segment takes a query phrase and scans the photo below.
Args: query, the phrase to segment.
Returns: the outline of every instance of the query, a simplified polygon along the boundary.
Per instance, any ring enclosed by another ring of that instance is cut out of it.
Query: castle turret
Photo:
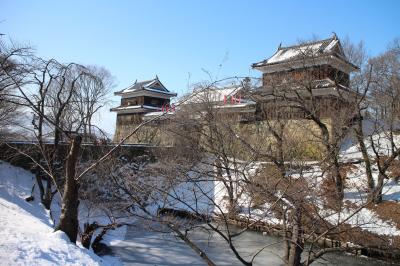
[[[299,96],[303,102],[312,98],[317,108],[312,109],[318,115],[324,117],[335,115],[333,111],[341,109],[355,94],[349,89],[350,81],[350,73],[358,69],[358,67],[351,63],[346,57],[339,39],[338,39],[335,33],[331,38],[312,42],[303,43],[299,45],[284,47],[280,45],[274,54],[269,58],[257,63],[252,64],[252,67],[262,72],[262,86],[259,90],[263,95],[259,108],[272,117],[278,115],[282,118],[306,118],[307,115],[300,108],[296,108],[296,101],[298,106]],[[291,98],[298,98],[289,104]]]
[[[162,111],[164,107],[169,106],[171,98],[177,96],[177,94],[168,90],[160,81],[157,76],[154,79],[145,81],[136,82],[125,89],[114,93],[116,95],[121,96],[121,102],[120,106],[111,109],[109,110],[117,113],[116,131],[114,136],[114,140],[117,141],[130,133],[133,128],[142,122],[144,115],[153,112]]]

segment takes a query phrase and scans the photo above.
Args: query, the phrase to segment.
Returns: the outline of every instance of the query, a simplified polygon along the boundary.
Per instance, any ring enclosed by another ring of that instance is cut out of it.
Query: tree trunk
[[[60,218],[60,222],[56,229],[65,232],[71,241],[71,242],[75,243],[77,238],[79,225],[78,220],[78,215],[79,197],[78,199],[79,184],[75,177],[76,164],[80,150],[80,145],[82,140],[80,136],[76,136],[73,140],[67,159],[66,164],[66,179],[64,188],[63,199],[61,214]]]
[[[382,192],[384,184],[384,180],[389,178],[388,177],[386,173],[386,172],[392,163],[394,159],[400,155],[400,149],[396,149],[389,158],[384,161],[383,166],[380,162],[380,158],[376,152],[375,152],[377,156],[377,162],[379,170],[378,182],[373,192],[372,194],[371,192],[372,199],[374,203],[380,203],[383,201]]]
[[[283,178],[284,177],[286,176],[286,171],[284,161],[284,153],[283,151],[284,147],[282,138],[276,139],[277,141],[277,163],[276,161],[277,166],[279,169]]]
[[[36,182],[38,185],[40,196],[40,200],[45,209],[50,210],[51,203],[52,199],[52,195],[51,191],[52,181],[50,177],[46,175],[45,179],[42,172],[39,166],[36,166],[35,173]],[[46,190],[43,184],[44,179],[46,180]]]
[[[56,152],[58,148],[58,145],[60,141],[61,137],[61,132],[57,127],[54,132],[54,152]]]
[[[332,168],[333,166],[333,174],[335,181],[336,191],[336,195],[339,202],[343,202],[342,201],[344,197],[344,187],[341,173],[340,172],[340,168],[339,163],[336,156],[334,154],[332,159],[333,163]]]
[[[284,251],[283,260],[287,263],[289,262],[290,248],[290,232],[288,231],[287,222],[287,210],[283,208],[282,209],[282,217],[284,229]]]
[[[36,170],[35,176],[36,180],[36,181],[38,185],[40,196],[41,203],[43,201],[45,192],[44,193],[44,188],[41,175],[40,174],[40,169],[37,165]]]
[[[52,198],[52,190],[51,192],[52,185],[52,181],[51,177],[47,176],[46,177],[46,189],[44,195],[44,197],[42,199],[42,204],[44,205],[45,209],[50,210]]]
[[[88,139],[87,141],[91,142],[92,133],[91,126],[92,128],[91,121],[91,117],[89,114],[88,119],[88,132],[89,136],[88,134]]]
[[[82,246],[88,249],[90,248],[91,242],[92,237],[96,229],[99,228],[99,225],[95,222],[90,224],[89,223],[85,223],[84,226],[84,231],[81,236],[81,240]]]
[[[381,203],[383,199],[382,194],[383,187],[384,183],[384,179],[385,179],[384,175],[380,174],[379,174],[378,178],[378,182],[377,185],[372,193],[373,201],[373,202],[377,204]]]
[[[217,174],[217,179],[222,181],[228,193],[228,215],[230,218],[234,218],[236,214],[236,204],[234,190],[234,185],[231,178],[230,171],[228,167],[224,167],[223,168],[220,157],[215,160]],[[225,169],[228,181],[223,176],[223,169]]]
[[[37,164],[36,169],[36,176],[35,174],[36,179],[39,189],[41,202],[45,208],[45,209],[50,210],[51,200],[51,182],[50,177],[47,176],[47,181],[46,192],[43,183],[44,176],[42,173],[41,168]],[[39,101],[38,108],[41,112],[41,115],[38,116],[38,120],[37,129],[38,130],[37,137],[40,149],[43,154],[43,156],[46,156],[46,150],[44,145],[43,144],[43,126],[44,118],[42,114],[44,114],[44,103]],[[39,155],[36,160],[39,165],[40,163],[41,165],[41,158]]]
[[[314,117],[313,119],[319,127],[321,131],[323,141],[323,145],[325,146],[329,163],[332,168],[331,172],[335,182],[336,194],[338,201],[342,201],[344,197],[344,187],[342,178],[340,172],[340,168],[338,159],[339,149],[336,144],[340,142],[335,138],[333,138],[333,142],[331,142],[331,138],[330,133],[328,129],[324,123],[318,118]],[[332,132],[333,135],[339,135]]]
[[[229,170],[227,170],[228,180],[228,182],[223,182],[227,184],[226,188],[228,193],[229,200],[228,213],[228,217],[232,218],[233,220],[236,216],[237,212],[237,207],[236,198],[234,190],[234,186],[235,186],[231,176]]]
[[[292,236],[290,248],[290,252],[289,259],[287,265],[290,266],[300,266],[301,264],[301,253],[302,255],[304,245],[302,237],[303,237],[302,226],[301,224],[302,212],[300,207],[297,207],[294,214],[293,219],[292,232]]]
[[[357,119],[357,124],[355,130],[356,137],[359,143],[364,162],[365,162],[365,167],[367,178],[368,188],[370,192],[373,192],[375,186],[372,174],[371,165],[371,164],[367,150],[364,140],[364,135],[362,125],[362,118]]]
[[[87,128],[87,124],[84,122],[83,128],[84,132],[83,133],[84,137],[84,141],[87,142],[88,142],[88,135]]]

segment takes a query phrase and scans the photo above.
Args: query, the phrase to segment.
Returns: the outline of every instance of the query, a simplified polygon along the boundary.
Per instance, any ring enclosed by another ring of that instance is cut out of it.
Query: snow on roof
[[[171,92],[168,90],[166,88],[160,81],[156,75],[156,78],[150,80],[140,81],[141,82],[135,81],[135,83],[124,89],[115,93],[115,95],[120,95],[132,92],[143,90],[160,93],[168,94],[176,97],[176,93]]]
[[[333,37],[328,39],[305,43],[299,45],[284,47],[279,46],[278,50],[269,58],[260,62],[252,64],[253,67],[259,67],[267,65],[276,64],[299,59],[306,57],[316,57],[324,55],[329,55],[333,54],[342,59],[347,61],[344,54],[339,40],[335,34]]]
[[[317,44],[301,46],[296,48],[292,48],[280,49],[270,58],[265,62],[268,63],[275,63],[288,60],[289,59],[299,56],[309,55],[313,55],[317,53],[321,48],[322,43],[317,43]]]
[[[232,86],[228,87],[222,87],[224,88],[215,87],[206,89],[202,89],[198,91],[194,90],[191,94],[186,97],[187,100],[184,102],[189,104],[192,103],[213,102],[223,102],[225,98],[229,99],[229,97],[234,96],[240,92],[242,88],[241,86]]]
[[[246,107],[250,105],[255,105],[255,102],[250,100],[245,100],[240,103],[230,104],[216,106],[216,108],[230,108],[234,107],[235,108]]]
[[[123,110],[136,109],[145,108],[143,109],[159,110],[162,108],[158,107],[147,105],[132,105],[128,106],[121,106],[110,109],[113,111]]]
[[[139,81],[141,82],[134,81],[136,82],[125,89],[120,92],[123,93],[135,91],[140,90],[144,88],[149,87],[155,84],[156,83],[156,79],[151,79],[153,80]]]
[[[129,106],[121,106],[113,108],[113,109],[118,110],[116,109],[120,110],[131,109],[135,109],[142,108],[142,106],[140,105],[133,105]]]
[[[157,92],[159,93],[168,94],[174,96],[178,95],[177,94],[173,92],[165,91],[160,91],[159,89],[155,89],[146,87],[142,88],[147,91]]]
[[[169,116],[173,115],[176,113],[172,111],[165,112],[167,111],[154,111],[156,112],[151,112],[144,114],[144,117],[149,117],[160,116],[164,114],[164,115]]]
[[[332,51],[334,47],[338,44],[338,40],[334,40],[332,41],[325,47],[324,51],[327,52]]]

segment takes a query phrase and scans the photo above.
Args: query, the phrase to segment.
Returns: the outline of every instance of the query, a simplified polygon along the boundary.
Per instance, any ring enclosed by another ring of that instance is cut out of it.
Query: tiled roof
[[[190,94],[183,98],[183,103],[188,104],[204,103],[206,102],[216,104],[220,104],[226,101],[228,106],[231,100],[231,97],[235,97],[238,102],[240,97],[240,104],[255,104],[254,102],[248,99],[242,98],[245,95],[242,95],[242,86],[229,86],[227,87],[215,87],[204,89],[197,91],[195,90]],[[236,101],[235,105],[237,105]]]
[[[222,102],[224,99],[224,97],[228,97],[233,96],[238,92],[240,91],[241,87],[235,86],[230,87],[218,88],[213,88],[203,89],[199,91],[194,91],[189,97],[188,103],[198,103],[206,101],[209,102]]]
[[[156,75],[156,78],[149,80],[143,81],[137,82],[139,81],[135,81],[135,83],[124,89],[115,93],[115,95],[121,95],[137,91],[144,90],[166,94],[170,94],[172,96],[176,96],[176,93],[171,92],[168,90],[166,88],[160,81]]]
[[[138,109],[155,110],[161,110],[161,107],[146,105],[131,105],[127,106],[120,106],[113,108],[110,109],[110,111],[114,111],[131,110]]]
[[[326,55],[334,55],[337,57],[342,59],[347,62],[347,60],[342,49],[339,39],[334,35],[328,39],[305,43],[293,46],[283,47],[279,46],[277,52],[269,58],[257,63],[255,63],[251,66],[254,68],[270,65],[278,64],[287,62],[294,61],[304,58],[313,58]]]

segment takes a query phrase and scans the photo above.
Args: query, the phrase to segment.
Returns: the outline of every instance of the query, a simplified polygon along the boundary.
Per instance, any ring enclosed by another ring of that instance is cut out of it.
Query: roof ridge
[[[151,82],[156,80],[158,79],[154,78],[152,79],[145,80],[141,81],[136,82],[138,83],[146,83]]]
[[[139,81],[136,79],[134,83],[131,84],[125,88],[121,90],[114,92],[117,93],[123,93],[132,89],[138,86],[143,89],[147,86],[146,85],[155,81],[157,81],[157,79],[155,78],[147,80]]]
[[[336,39],[334,37],[330,37],[330,38],[314,41],[310,42],[306,42],[299,44],[289,46],[285,46],[279,45],[281,46],[277,49],[280,50],[295,48],[304,46],[315,45],[313,44],[323,43],[327,41],[332,41]]]

